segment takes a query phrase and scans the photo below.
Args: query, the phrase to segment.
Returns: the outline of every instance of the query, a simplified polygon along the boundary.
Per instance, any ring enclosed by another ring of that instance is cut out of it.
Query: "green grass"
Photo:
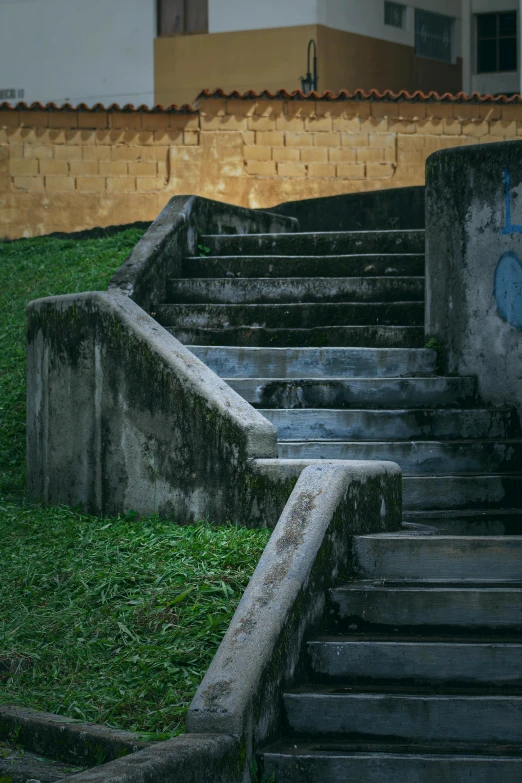
[[[218,645],[270,533],[233,527],[213,527],[207,523],[181,527],[155,517],[139,519],[134,514],[102,520],[68,508],[45,508],[24,499],[25,415],[25,304],[41,296],[102,289],[143,233],[134,229],[104,239],[74,240],[42,238],[0,244],[0,539],[2,563],[0,586],[0,660],[25,661],[16,673],[0,671],[0,702],[32,707],[162,737],[183,732],[185,711]]]

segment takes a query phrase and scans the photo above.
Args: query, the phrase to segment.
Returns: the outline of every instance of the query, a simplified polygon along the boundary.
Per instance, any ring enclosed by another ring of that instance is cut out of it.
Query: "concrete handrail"
[[[300,230],[297,218],[282,216],[269,212],[251,210],[194,196],[177,196],[171,199],[109,283],[109,289],[119,289],[148,311],[152,303],[164,301],[168,277],[180,277],[183,259],[197,254],[198,237],[205,234],[285,233]]]
[[[169,278],[181,274],[182,259],[197,252],[198,237],[203,234],[284,232],[298,229],[296,219],[237,207],[193,196],[172,198],[110,282],[109,291],[37,300],[28,305],[27,384],[27,494],[53,503],[80,504],[93,513],[118,513],[130,510],[169,515],[184,523],[200,518],[250,523],[250,519],[244,519],[244,476],[252,459],[277,457],[277,441],[275,428],[146,313],[153,303],[164,301]]]
[[[297,668],[304,637],[320,625],[325,613],[328,587],[352,576],[351,541],[355,534],[399,529],[401,522],[401,470],[396,464],[387,462],[338,462],[308,465],[302,472],[239,605],[220,647],[190,707],[187,718],[187,731],[199,733],[225,733],[241,738],[246,758],[251,757],[253,749],[277,734],[281,718],[280,699],[282,686],[291,680]]]
[[[47,298],[30,302],[27,312],[28,344],[28,392],[27,437],[28,494],[52,502],[80,504],[93,513],[117,513],[131,509],[143,514],[155,511],[183,522],[205,518],[223,522],[237,519],[244,474],[252,458],[277,456],[277,438],[275,428],[132,300],[117,291]]]

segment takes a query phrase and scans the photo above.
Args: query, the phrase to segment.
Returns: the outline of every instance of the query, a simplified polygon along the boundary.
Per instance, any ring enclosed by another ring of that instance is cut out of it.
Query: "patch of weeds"
[[[204,258],[211,254],[211,248],[206,245],[202,244],[198,244],[197,246],[199,253],[199,257]]]
[[[443,344],[436,338],[430,338],[425,345],[425,348],[430,349],[435,351],[437,355],[436,365],[436,369],[438,372],[442,370],[444,365],[445,359],[445,350]]]
[[[276,783],[276,777],[275,773],[268,777],[260,769],[256,758],[255,757],[250,767],[250,772],[254,783]]]

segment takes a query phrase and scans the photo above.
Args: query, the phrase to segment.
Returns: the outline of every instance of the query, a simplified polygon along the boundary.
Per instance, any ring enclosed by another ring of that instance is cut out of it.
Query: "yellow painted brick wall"
[[[438,149],[467,144],[478,144],[522,138],[522,105],[473,104],[420,101],[413,103],[350,101],[204,99],[195,113],[46,110],[0,110],[0,238],[12,238],[153,220],[172,195],[195,194],[248,207],[267,208],[283,201],[384,188],[424,184],[425,158]]]

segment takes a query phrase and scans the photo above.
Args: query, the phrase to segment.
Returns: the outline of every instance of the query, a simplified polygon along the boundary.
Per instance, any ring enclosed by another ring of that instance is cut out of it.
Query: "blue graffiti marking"
[[[505,198],[505,202],[506,216],[505,225],[502,231],[503,235],[517,233],[522,234],[522,225],[512,224],[511,186],[510,170],[507,167],[504,172]]]
[[[499,314],[503,319],[516,328],[522,330],[522,264],[515,252],[509,251],[502,255],[496,269],[495,276],[494,292]]]

